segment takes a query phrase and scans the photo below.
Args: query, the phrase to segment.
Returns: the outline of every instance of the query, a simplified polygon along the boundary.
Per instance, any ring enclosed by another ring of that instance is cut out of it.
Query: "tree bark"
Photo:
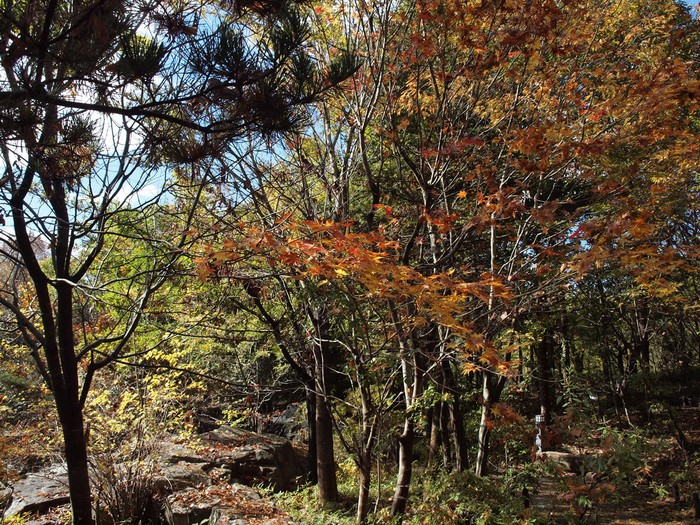
[[[417,350],[417,344],[415,334],[405,332],[397,310],[394,304],[389,302],[393,322],[397,332],[401,362],[403,389],[405,404],[404,429],[399,439],[398,470],[395,492],[392,500],[391,517],[403,515],[406,509],[412,475],[412,459],[415,435],[415,425],[411,411],[418,399],[422,396],[425,376],[423,354]]]
[[[492,397],[494,393],[488,377],[491,372],[483,371],[483,381],[482,390],[483,404],[478,436],[478,448],[475,469],[475,474],[480,477],[485,476],[487,473],[490,439],[490,427],[491,407]]]
[[[65,407],[58,407],[59,414],[62,430],[68,477],[69,491],[74,525],[93,525],[90,482],[88,466],[87,444],[85,437],[82,411],[76,408],[72,409]],[[57,406],[63,404],[57,400]]]
[[[450,422],[452,427],[456,465],[455,465],[457,472],[462,472],[466,471],[468,464],[468,447],[466,433],[464,429],[463,418],[464,420],[461,404],[461,396],[457,386],[450,359],[444,359],[442,363],[442,369],[444,381],[447,388],[451,393],[452,402],[449,407]]]
[[[492,405],[499,402],[501,395],[506,383],[506,376],[500,376],[489,370],[483,370],[482,390],[483,404],[478,439],[478,446],[477,457],[475,467],[475,474],[480,477],[488,474],[488,465],[491,429],[490,428],[491,409]],[[507,353],[505,360],[510,360],[511,354]]]
[[[316,445],[317,463],[316,467],[319,497],[322,504],[337,501],[338,496],[333,437],[333,425],[329,399],[329,387],[327,380],[329,372],[327,364],[330,360],[329,323],[322,308],[313,309],[309,308],[309,314],[316,332],[316,340],[314,344],[314,358],[316,389]]]
[[[433,467],[435,463],[440,441],[439,435],[440,431],[439,418],[440,409],[439,411],[440,402],[428,409],[427,418],[429,431],[426,433],[429,437],[428,463],[428,467]]]
[[[451,410],[450,405],[445,401],[440,402],[440,416],[439,420],[440,428],[440,435],[443,453],[443,465],[446,471],[450,472],[453,468],[452,446],[450,438],[451,434],[450,423],[451,418],[450,416]]]
[[[547,429],[551,424],[551,420],[554,402],[554,391],[553,364],[554,340],[550,330],[546,330],[536,348],[538,368],[538,385],[540,408],[540,414],[543,419],[543,423]],[[546,434],[543,438],[543,450],[546,450],[548,443]]]
[[[403,515],[406,510],[412,474],[412,458],[414,442],[414,423],[408,415],[404,423],[404,429],[402,434],[399,438],[399,459],[398,463],[399,467],[395,491],[392,502],[391,513],[392,517]]]
[[[308,481],[312,484],[317,484],[318,480],[317,469],[317,449],[316,426],[316,394],[313,385],[308,385],[306,389],[307,424],[309,434],[308,443]]]
[[[358,466],[359,474],[359,482],[358,505],[356,520],[357,524],[360,525],[366,521],[369,509],[369,500],[371,481],[371,453],[365,451],[359,458]]]
[[[56,264],[56,274],[70,282],[60,282],[55,285],[56,293],[56,321],[60,369],[54,372],[62,375],[62,387],[54,390],[56,404],[63,435],[70,494],[74,525],[93,525],[92,506],[88,461],[87,442],[85,438],[82,407],[80,403],[80,383],[78,375],[79,364],[76,355],[73,328],[73,291],[70,279],[68,236],[68,231],[59,233],[57,253],[61,257]],[[60,204],[65,206],[64,200],[59,197]]]
[[[337,481],[335,469],[335,464],[333,440],[333,431],[332,420],[328,404],[328,400],[324,395],[317,396],[316,411],[317,469],[318,491],[320,500],[323,504],[336,501],[338,498]]]

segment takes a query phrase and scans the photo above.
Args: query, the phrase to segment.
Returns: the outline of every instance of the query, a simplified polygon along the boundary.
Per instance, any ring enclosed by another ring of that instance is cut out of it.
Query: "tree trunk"
[[[316,392],[316,409],[315,413],[316,445],[317,463],[316,467],[319,498],[322,504],[337,501],[338,496],[333,437],[333,426],[329,396],[328,376],[330,372],[327,364],[330,360],[330,350],[329,323],[324,308],[308,308],[308,313],[315,330],[314,355],[314,373]]]
[[[405,402],[404,431],[399,438],[398,472],[395,491],[392,502],[391,513],[392,517],[403,515],[406,509],[412,474],[412,458],[415,435],[413,419],[415,415],[411,413],[418,400],[422,396],[425,376],[425,367],[424,358],[427,353],[418,351],[418,338],[415,333],[410,333],[405,332],[397,310],[394,304],[389,302],[393,322],[397,332],[402,373],[403,391]]]
[[[484,370],[483,375],[482,390],[483,404],[478,439],[478,449],[475,467],[475,474],[480,477],[488,474],[488,466],[490,439],[490,428],[491,408],[494,403],[498,403],[506,383],[506,376],[500,376],[488,370]],[[510,359],[510,352],[506,356],[506,361]]]
[[[72,410],[66,407],[58,407],[64,441],[70,498],[74,525],[93,525],[90,483],[88,465],[87,445],[85,437],[82,412],[78,409]],[[57,401],[57,405],[62,404]]]
[[[73,328],[73,292],[70,284],[60,283],[56,285],[56,323],[60,369],[55,369],[57,365],[56,360],[47,360],[52,368],[53,391],[63,435],[69,488],[74,525],[93,525],[90,482],[88,466],[87,442],[85,437],[82,407],[80,403],[80,384],[78,376],[78,363],[75,353],[75,346]],[[56,274],[68,273],[66,268]]]
[[[33,284],[37,303],[41,312],[42,346],[45,363],[36,358],[40,373],[51,390],[56,406],[62,431],[74,525],[92,525],[92,507],[87,450],[80,394],[81,389],[78,373],[79,364],[76,355],[73,328],[73,280],[70,271],[70,221],[66,205],[65,189],[60,181],[41,180],[44,185],[51,188],[51,200],[58,226],[52,249],[52,259],[56,282],[51,282],[40,266],[27,227],[24,214],[25,200],[32,178],[27,176],[26,183],[12,197],[11,204],[17,247]],[[44,139],[48,144],[55,136],[57,108],[49,107],[45,120],[46,126]],[[50,291],[50,285],[55,293]]]
[[[468,468],[468,450],[467,435],[465,431],[463,422],[464,418],[459,398],[455,398],[452,408],[452,423],[454,430],[454,438],[456,465],[457,472],[465,472]]]
[[[318,490],[321,503],[325,503],[337,501],[338,495],[334,453],[332,420],[328,404],[328,399],[324,396],[317,396],[316,413],[317,467]]]
[[[442,401],[440,404],[440,416],[439,420],[440,428],[440,435],[443,453],[443,465],[446,471],[450,472],[453,468],[452,447],[450,438],[451,434],[450,430],[450,414],[451,410],[448,402]]]
[[[358,462],[359,478],[358,509],[357,510],[356,521],[358,525],[363,524],[366,520],[369,509],[369,500],[371,481],[371,453],[366,452],[361,455]]]
[[[317,484],[318,480],[317,469],[317,449],[316,426],[316,395],[312,384],[306,387],[307,426],[309,434],[308,441],[308,481],[312,484]]]
[[[430,438],[429,442],[428,459],[428,467],[433,467],[434,465],[438,450],[440,441],[439,435],[440,431],[439,418],[439,409],[440,403],[438,403],[428,410],[427,419],[429,425],[427,434]]]
[[[548,450],[551,446],[549,433],[548,430],[551,424],[554,401],[554,391],[553,368],[552,364],[554,349],[554,340],[550,330],[547,330],[543,335],[541,340],[536,347],[538,369],[538,385],[540,408],[540,414],[542,417],[542,450]]]
[[[453,433],[454,446],[456,463],[456,471],[461,472],[466,471],[468,464],[468,447],[466,434],[463,422],[464,418],[461,406],[461,397],[458,389],[456,383],[450,360],[444,359],[442,363],[442,369],[444,381],[447,388],[451,393],[452,401],[450,405],[450,416]]]
[[[483,389],[484,403],[482,410],[478,436],[478,448],[475,469],[475,474],[480,477],[486,476],[487,472],[490,438],[490,433],[489,422],[491,414],[491,407],[490,409],[488,380],[484,372]]]
[[[359,471],[359,488],[356,520],[359,525],[365,522],[368,514],[373,451],[377,443],[377,435],[379,420],[376,408],[372,402],[372,398],[370,382],[365,379],[369,379],[360,354],[356,352],[355,359],[357,366],[358,377],[362,378],[360,382],[359,392],[361,397],[361,415],[362,435],[357,453],[356,463]]]
[[[399,454],[398,471],[396,487],[392,502],[391,513],[392,517],[403,515],[406,509],[412,474],[412,460],[414,440],[414,423],[408,414],[404,424],[404,430],[402,434],[399,438]]]

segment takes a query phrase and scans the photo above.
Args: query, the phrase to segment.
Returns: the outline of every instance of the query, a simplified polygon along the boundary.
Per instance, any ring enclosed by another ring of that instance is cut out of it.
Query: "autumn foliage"
[[[481,478],[495,471],[520,491],[536,448],[532,418],[541,416],[540,447],[580,444],[585,429],[597,437],[584,445],[607,461],[595,483],[569,483],[573,512],[583,519],[602,492],[620,489],[641,466],[607,424],[630,427],[660,413],[667,416],[687,465],[693,465],[691,440],[684,435],[668,398],[651,378],[686,373],[699,365],[699,269],[700,45],[697,20],[684,4],[670,0],[443,0],[393,1],[337,0],[328,2],[213,4],[201,19],[197,6],[152,6],[160,40],[121,37],[119,51],[112,50],[98,14],[84,28],[109,60],[85,77],[107,122],[122,116],[134,150],[118,164],[96,146],[96,128],[67,114],[80,109],[80,63],[68,61],[67,47],[51,55],[48,35],[35,40],[47,48],[36,56],[23,35],[37,29],[8,14],[16,7],[2,3],[5,55],[0,104],[5,172],[0,182],[20,243],[8,238],[0,299],[19,330],[46,383],[56,392],[61,374],[69,373],[71,413],[79,413],[125,432],[138,417],[135,394],[118,386],[121,379],[143,385],[161,417],[194,429],[188,401],[229,403],[224,417],[252,426],[291,401],[305,406],[310,475],[324,506],[343,502],[335,472],[350,471],[357,494],[356,522],[368,521],[373,498],[378,519],[423,519],[442,511],[455,523],[501,510],[464,510],[452,484],[468,483],[484,502],[491,496]],[[413,495],[418,470],[453,472],[442,487],[447,503],[433,508]],[[19,72],[25,61],[52,59],[67,78],[24,89]],[[39,229],[49,238],[50,270],[31,247],[29,226],[46,220],[27,193],[32,187],[56,217]],[[48,344],[36,319],[53,320],[55,295],[62,297],[62,336],[47,360],[38,351]],[[159,196],[138,205],[116,198],[132,184],[145,191],[153,181],[166,181]],[[82,525],[89,525],[86,441],[82,445]],[[117,110],[104,80],[118,78],[128,105]],[[529,520],[531,510],[507,508],[499,518]],[[109,365],[109,379],[88,396],[94,377]],[[247,28],[236,38],[223,11]],[[167,92],[165,78],[182,80],[179,92]],[[193,46],[191,56],[178,55],[176,42]],[[121,414],[101,414],[95,405],[110,404]],[[342,449],[352,467],[335,468]],[[46,120],[41,138],[27,131]],[[65,97],[49,93],[52,82],[62,87]],[[99,187],[112,193],[98,203]],[[40,12],[30,1],[24,12]],[[384,494],[389,478],[394,495]]]

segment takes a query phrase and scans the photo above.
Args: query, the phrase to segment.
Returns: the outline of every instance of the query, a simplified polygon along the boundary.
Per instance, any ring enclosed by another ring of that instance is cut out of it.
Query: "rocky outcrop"
[[[168,525],[193,525],[206,521],[208,525],[247,525],[253,523],[267,525],[293,525],[289,516],[279,510],[268,500],[261,498],[259,494],[251,488],[240,484],[222,484],[210,486],[202,490],[189,489],[172,495],[167,498],[165,506],[165,518]]]
[[[4,512],[5,518],[22,513],[45,512],[49,509],[69,502],[66,471],[64,465],[55,465],[28,475],[14,483],[11,490],[11,502]]]
[[[0,513],[4,513],[7,508],[8,508],[12,501],[13,489],[0,482]]]
[[[537,452],[537,459],[541,461],[553,463],[567,471],[583,475],[588,469],[593,459],[592,456],[586,455],[575,454],[567,452],[554,451]]]
[[[307,425],[305,415],[299,404],[290,404],[283,410],[272,415],[268,421],[264,424],[263,429],[264,433],[272,434],[284,437],[292,441],[299,440],[302,434],[306,433]]]
[[[192,487],[202,487],[212,484],[212,480],[208,471],[211,471],[210,466],[207,462],[195,463],[183,461],[179,461],[175,463],[161,463],[154,473],[154,485],[156,490],[162,494],[167,494],[183,490]]]
[[[254,484],[268,484],[277,491],[294,489],[307,473],[307,461],[303,454],[293,447],[289,440],[275,435],[253,433],[230,427],[223,427],[200,435],[203,455],[211,459],[215,467],[219,468],[221,472],[229,472],[229,481],[233,483]]]
[[[303,453],[296,449],[289,440],[275,435],[260,434],[224,426],[218,429],[204,433],[186,444],[164,440],[159,453],[160,460],[158,485],[162,487],[172,484],[175,491],[187,486],[202,486],[211,483],[240,483],[248,485],[265,484],[278,491],[294,489],[307,474],[307,461]]]
[[[306,474],[306,458],[287,439],[278,436],[258,434],[229,427],[221,427],[185,442],[179,442],[172,438],[162,439],[157,453],[156,466],[153,471],[155,490],[167,498],[166,514],[171,525],[187,525],[209,519],[209,525],[245,525],[245,514],[236,506],[245,503],[250,508],[255,507],[250,502],[261,500],[257,493],[244,485],[259,484],[268,485],[275,490],[293,489]],[[54,466],[29,475],[16,482],[12,488],[0,486],[0,511],[7,506],[4,517],[21,513],[44,512],[53,507],[69,502],[66,473],[64,466]],[[188,511],[182,502],[195,502],[198,497],[200,501]],[[287,523],[279,520],[271,523]]]
[[[166,499],[165,510],[165,517],[168,525],[193,525],[207,520],[208,525],[216,525],[220,523],[238,524],[253,513],[260,514],[271,511],[271,505],[261,499],[258,493],[249,487],[238,484],[222,484],[215,486],[211,486],[202,490],[190,489],[173,494]]]

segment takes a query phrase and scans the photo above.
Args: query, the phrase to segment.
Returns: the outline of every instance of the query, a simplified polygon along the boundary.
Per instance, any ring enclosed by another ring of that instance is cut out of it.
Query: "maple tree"
[[[339,293],[346,301],[345,308],[359,312],[380,300],[385,306],[379,310],[379,317],[364,315],[363,320],[378,324],[387,333],[383,345],[393,346],[403,368],[410,367],[417,375],[422,373],[411,360],[418,354],[405,347],[418,344],[416,337],[419,330],[433,323],[450,328],[459,339],[465,353],[480,353],[481,361],[498,361],[493,348],[488,347],[470,327],[459,320],[465,297],[477,296],[485,299],[492,283],[471,283],[453,276],[451,272],[426,277],[405,265],[398,265],[394,262],[396,243],[377,233],[367,234],[349,232],[350,224],[307,222],[298,224],[286,222],[284,229],[248,229],[244,238],[227,240],[224,249],[205,254],[202,268],[206,275],[211,269],[243,258],[248,262],[259,260],[259,275],[250,275],[251,265],[245,266],[243,275],[237,276],[235,263],[230,277],[256,282],[254,294],[262,296],[271,292],[263,287],[266,275],[289,278],[303,285],[312,296],[328,298]],[[380,357],[371,341],[359,343],[334,322],[325,337],[337,336],[352,356],[362,403],[363,438],[366,447],[360,449],[359,464],[367,467],[376,429],[371,427],[372,419],[378,416],[375,402],[369,391],[370,370]],[[331,312],[338,313],[344,303],[330,302],[326,304]],[[422,392],[412,394],[413,385],[404,385],[407,394],[416,402]],[[371,326],[366,326],[360,339],[372,337]],[[347,330],[356,331],[358,327],[350,326]]]
[[[265,210],[278,217],[279,223],[268,222],[269,236],[290,226],[285,213],[298,213],[311,220],[354,220],[349,231],[383,232],[394,242],[393,271],[409,268],[425,279],[450,270],[482,279],[492,291],[462,306],[467,323],[483,335],[486,347],[501,346],[500,360],[480,362],[453,351],[450,342],[460,337],[449,323],[398,330],[402,316],[397,314],[396,339],[404,372],[404,401],[408,415],[425,390],[430,359],[449,364],[457,362],[483,376],[483,405],[477,473],[486,473],[492,407],[497,405],[508,376],[500,361],[508,362],[514,349],[507,334],[526,331],[530,320],[539,318],[545,327],[539,343],[542,413],[549,423],[553,394],[546,387],[561,335],[557,326],[568,291],[594,264],[617,255],[636,258],[641,280],[655,287],[649,276],[660,268],[671,273],[689,246],[667,251],[667,257],[659,258],[653,218],[667,217],[667,212],[640,211],[637,218],[629,210],[644,210],[660,197],[666,204],[679,203],[679,192],[690,197],[681,208],[693,210],[694,164],[687,155],[697,147],[692,119],[698,83],[691,56],[694,43],[686,30],[692,22],[686,11],[672,2],[661,4],[605,2],[594,7],[582,2],[533,2],[526,6],[472,2],[421,2],[416,5],[358,4],[350,2],[320,7],[315,12],[328,23],[326,31],[366,60],[343,92],[321,107],[311,138],[295,145],[291,167],[280,167],[276,177],[262,180],[260,190],[276,203]],[[407,416],[400,444],[403,448],[393,514],[402,514],[410,481],[410,453],[414,436],[414,421]],[[284,252],[273,256],[293,268],[310,256]],[[609,243],[622,241],[635,243],[635,249],[609,251]],[[334,283],[352,271],[343,268],[323,277]],[[436,347],[429,348],[431,330],[438,330]],[[366,285],[385,292],[382,281]],[[642,277],[644,258],[650,270]]]

